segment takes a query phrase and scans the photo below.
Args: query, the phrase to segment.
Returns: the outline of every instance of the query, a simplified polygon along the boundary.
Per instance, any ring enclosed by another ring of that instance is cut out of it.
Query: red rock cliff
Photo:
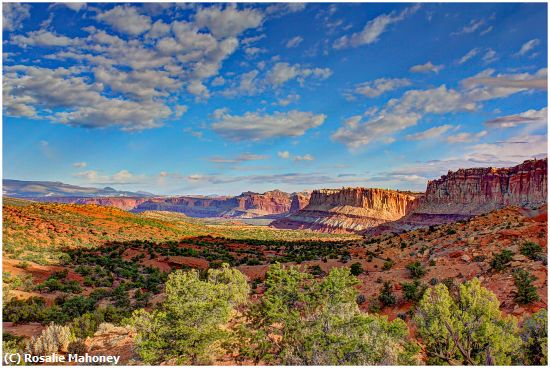
[[[311,192],[299,192],[297,193],[293,193],[292,196],[291,204],[289,212],[294,213],[302,209],[308,205],[310,200],[311,194]]]
[[[353,232],[367,229],[385,222],[397,220],[415,208],[417,204],[417,194],[382,189],[368,188],[343,188],[341,189],[322,189],[313,191],[308,205],[301,210],[271,224],[274,227],[292,229],[309,229],[327,232]]]

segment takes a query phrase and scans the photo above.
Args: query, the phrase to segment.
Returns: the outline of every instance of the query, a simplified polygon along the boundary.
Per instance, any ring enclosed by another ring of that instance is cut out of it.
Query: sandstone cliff
[[[292,194],[292,198],[289,213],[294,213],[302,209],[308,205],[310,200],[311,194],[311,192],[298,192]]]
[[[238,196],[234,197],[191,197],[189,196],[151,199],[140,204],[134,210],[138,212],[150,210],[170,211],[183,213],[192,217],[220,217],[241,218],[266,217],[275,217],[287,214],[291,206],[291,198],[290,194],[277,190],[261,193],[245,192]]]
[[[417,198],[419,194],[372,188],[344,188],[340,189],[322,189],[313,191],[308,205],[301,210],[286,217],[275,221],[270,225],[276,228],[297,229],[309,229],[326,232],[358,232],[383,223],[396,220],[408,213],[417,205]]]
[[[428,182],[425,194],[420,198],[418,207],[406,216],[393,223],[388,223],[371,230],[368,234],[373,234],[388,231],[397,231],[408,230],[418,227],[438,224],[461,220],[508,206],[514,206],[526,208],[534,208],[539,207],[547,203],[547,159],[541,160],[529,160],[511,168],[480,168],[460,169],[454,172],[450,171],[439,179]]]

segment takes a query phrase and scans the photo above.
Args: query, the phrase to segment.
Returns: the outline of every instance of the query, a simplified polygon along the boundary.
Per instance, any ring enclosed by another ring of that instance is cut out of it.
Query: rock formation
[[[278,190],[274,190],[262,194],[251,192],[245,192],[238,196],[234,197],[214,197],[190,196],[163,198],[154,198],[144,202],[137,206],[134,210],[138,212],[152,210],[170,211],[183,213],[192,217],[218,217],[241,218],[266,217],[275,217],[288,214],[291,207],[291,195]]]
[[[293,229],[309,229],[326,232],[358,232],[383,223],[396,220],[408,213],[417,205],[417,194],[408,192],[401,192],[392,190],[364,188],[344,188],[340,189],[322,189],[313,191],[308,205],[301,210],[286,217],[275,221],[270,225],[276,228]]]
[[[36,198],[29,198],[35,201],[44,202],[50,202],[72,204],[91,204],[116,207],[120,209],[128,211],[133,209],[142,203],[148,201],[150,198],[140,197],[38,197]]]
[[[433,225],[467,219],[473,216],[485,213],[508,206],[516,206],[526,208],[537,208],[547,203],[547,159],[540,160],[529,160],[511,168],[480,168],[460,169],[454,172],[450,171],[439,179],[428,182],[426,192],[420,199],[418,207],[406,216],[392,223],[388,223],[371,230],[368,234],[374,234],[386,231],[396,231],[409,230],[417,227]]]
[[[291,206],[290,207],[289,213],[294,213],[302,209],[308,205],[310,200],[311,194],[311,192],[298,192],[292,194]]]

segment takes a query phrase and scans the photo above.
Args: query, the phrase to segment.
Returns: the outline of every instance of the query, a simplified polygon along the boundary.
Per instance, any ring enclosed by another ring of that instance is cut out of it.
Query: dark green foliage
[[[358,276],[364,272],[364,270],[361,264],[357,262],[355,263],[353,263],[350,268],[350,273],[354,276]]]
[[[393,287],[391,283],[392,282],[386,281],[383,286],[380,292],[378,299],[382,304],[384,306],[392,306],[396,304],[396,298],[393,292]]]
[[[499,253],[494,255],[494,256],[491,262],[491,267],[497,271],[501,271],[505,269],[511,261],[513,256],[513,252],[509,250],[505,249]]]
[[[424,285],[418,280],[414,280],[413,282],[409,283],[404,283],[402,284],[403,290],[403,295],[405,299],[406,300],[415,302],[419,301],[422,297],[427,287]]]
[[[537,288],[531,283],[537,278],[527,271],[520,268],[515,270],[513,274],[515,285],[517,289],[515,296],[515,301],[521,304],[527,304],[531,303],[540,299],[537,293]]]
[[[533,260],[537,260],[537,259],[540,253],[541,254],[543,250],[541,246],[535,243],[531,242],[526,242],[521,246],[520,253],[523,255]]]
[[[425,268],[422,265],[419,261],[415,261],[415,262],[408,264],[406,267],[410,272],[411,277],[416,279],[417,278],[421,278],[426,272]]]
[[[325,273],[319,265],[308,266],[308,272],[314,276],[318,276],[320,277],[325,276],[326,273]]]
[[[3,308],[3,321],[8,322],[20,323],[35,322],[42,322],[42,314],[45,307],[45,300],[40,297],[32,297],[25,300],[13,299],[5,304]]]
[[[525,319],[521,329],[520,336],[523,342],[522,347],[522,356],[524,365],[547,365],[548,361],[548,313],[546,309],[542,309]]]

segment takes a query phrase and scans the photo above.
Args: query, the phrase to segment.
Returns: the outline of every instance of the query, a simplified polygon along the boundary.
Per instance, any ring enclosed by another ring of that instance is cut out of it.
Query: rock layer
[[[150,210],[170,211],[183,213],[192,217],[218,217],[241,218],[268,217],[275,217],[288,214],[291,207],[291,194],[277,190],[261,193],[245,192],[238,196],[234,197],[203,197],[197,196],[193,197],[189,196],[164,198],[154,198],[144,202],[137,206],[134,210],[138,212]]]
[[[124,210],[128,211],[133,209],[140,205],[140,204],[149,200],[149,198],[139,197],[39,197],[35,198],[28,198],[35,201],[44,202],[50,202],[70,204],[90,204],[115,207]]]
[[[293,229],[310,229],[319,231],[341,233],[362,231],[386,222],[396,220],[408,213],[417,205],[417,194],[408,192],[371,188],[343,188],[341,189],[322,189],[313,191],[308,205],[301,210],[286,217],[273,222],[271,226],[276,228]]]
[[[425,194],[420,198],[418,207],[406,216],[392,223],[387,223],[369,231],[369,235],[387,231],[402,231],[424,226],[434,225],[467,219],[471,217],[509,206],[515,206],[525,208],[537,208],[547,203],[547,159],[540,160],[529,160],[511,168],[480,168],[460,169],[456,171],[450,171],[439,179],[428,182]]]

